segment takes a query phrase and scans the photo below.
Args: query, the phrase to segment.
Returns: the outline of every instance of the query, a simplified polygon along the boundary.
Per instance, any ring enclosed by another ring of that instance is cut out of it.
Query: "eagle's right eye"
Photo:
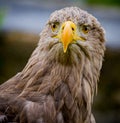
[[[59,27],[59,22],[54,22],[50,24],[51,26],[51,28],[53,32],[57,32],[60,26]]]

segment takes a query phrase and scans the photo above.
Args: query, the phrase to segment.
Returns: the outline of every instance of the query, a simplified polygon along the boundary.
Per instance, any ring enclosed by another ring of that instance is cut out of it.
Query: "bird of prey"
[[[97,19],[93,16],[85,11],[77,7],[67,7],[60,10],[53,12],[50,17],[44,28],[40,34],[40,39],[37,47],[32,54],[27,64],[23,70],[16,75],[0,86],[0,123],[10,121],[8,122],[27,123],[95,123],[95,120],[92,114],[91,107],[93,102],[93,98],[97,91],[97,82],[99,78],[101,68],[105,49],[105,37],[104,30],[101,26]]]

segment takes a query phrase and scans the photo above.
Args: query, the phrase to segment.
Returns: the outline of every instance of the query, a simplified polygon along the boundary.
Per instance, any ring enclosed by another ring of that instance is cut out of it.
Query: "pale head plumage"
[[[37,116],[41,121],[40,123],[44,122],[48,123],[47,120],[49,120],[49,123],[53,122],[62,123],[94,123],[93,117],[91,111],[91,106],[93,99],[94,94],[97,89],[97,83],[102,65],[103,58],[104,54],[105,46],[104,30],[99,23],[96,18],[84,11],[79,8],[75,7],[69,7],[53,12],[51,15],[46,25],[40,34],[40,38],[38,46],[33,53],[26,66],[21,73],[18,74],[15,79],[19,79],[19,83],[14,81],[12,86],[9,87],[7,83],[0,88],[8,88],[10,90],[9,92],[13,91],[13,86],[19,90],[18,98],[24,97],[25,98],[32,101],[39,102],[36,104],[32,103],[33,107],[37,107],[42,113],[37,114]],[[67,21],[71,21],[75,24],[77,28],[77,32],[85,41],[78,40],[73,43],[69,44],[67,51],[63,53],[63,45],[58,38],[53,37],[58,33],[59,29],[54,31],[51,28],[51,24],[58,23],[58,26]],[[31,103],[23,104],[28,105],[23,109],[27,112],[29,107],[31,106]],[[83,29],[85,25],[88,29],[88,33],[83,33],[82,29]],[[9,83],[14,80],[10,80]],[[32,113],[34,121],[34,115]],[[4,93],[4,89],[3,90],[2,94]]]

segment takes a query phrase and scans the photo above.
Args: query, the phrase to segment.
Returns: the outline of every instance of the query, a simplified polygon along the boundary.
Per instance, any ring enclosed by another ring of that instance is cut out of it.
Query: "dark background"
[[[49,17],[50,13],[57,9],[59,9],[68,6],[77,6],[87,11],[97,17],[100,22],[106,31],[106,47],[107,47],[104,60],[99,83],[98,93],[95,99],[93,107],[93,111],[96,118],[97,123],[120,123],[120,8],[119,10],[120,4],[120,0],[50,0],[46,0],[42,1],[38,0],[23,0],[19,1],[15,0],[1,0],[0,3],[0,83],[2,83],[23,69],[29,58],[32,52],[37,45],[39,38],[39,34],[41,30],[44,26]]]

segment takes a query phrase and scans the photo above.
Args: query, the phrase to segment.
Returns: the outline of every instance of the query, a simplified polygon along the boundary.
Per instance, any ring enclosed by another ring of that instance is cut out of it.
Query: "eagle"
[[[62,9],[57,10],[50,15],[49,19],[40,34],[40,38],[38,44],[36,48],[33,52],[24,69],[13,77],[1,85],[0,86],[0,123],[14,122],[19,123],[96,123],[91,109],[93,101],[94,96],[97,92],[97,88],[100,72],[102,65],[105,49],[105,32],[103,28],[96,18],[87,12],[77,7],[67,7]]]

